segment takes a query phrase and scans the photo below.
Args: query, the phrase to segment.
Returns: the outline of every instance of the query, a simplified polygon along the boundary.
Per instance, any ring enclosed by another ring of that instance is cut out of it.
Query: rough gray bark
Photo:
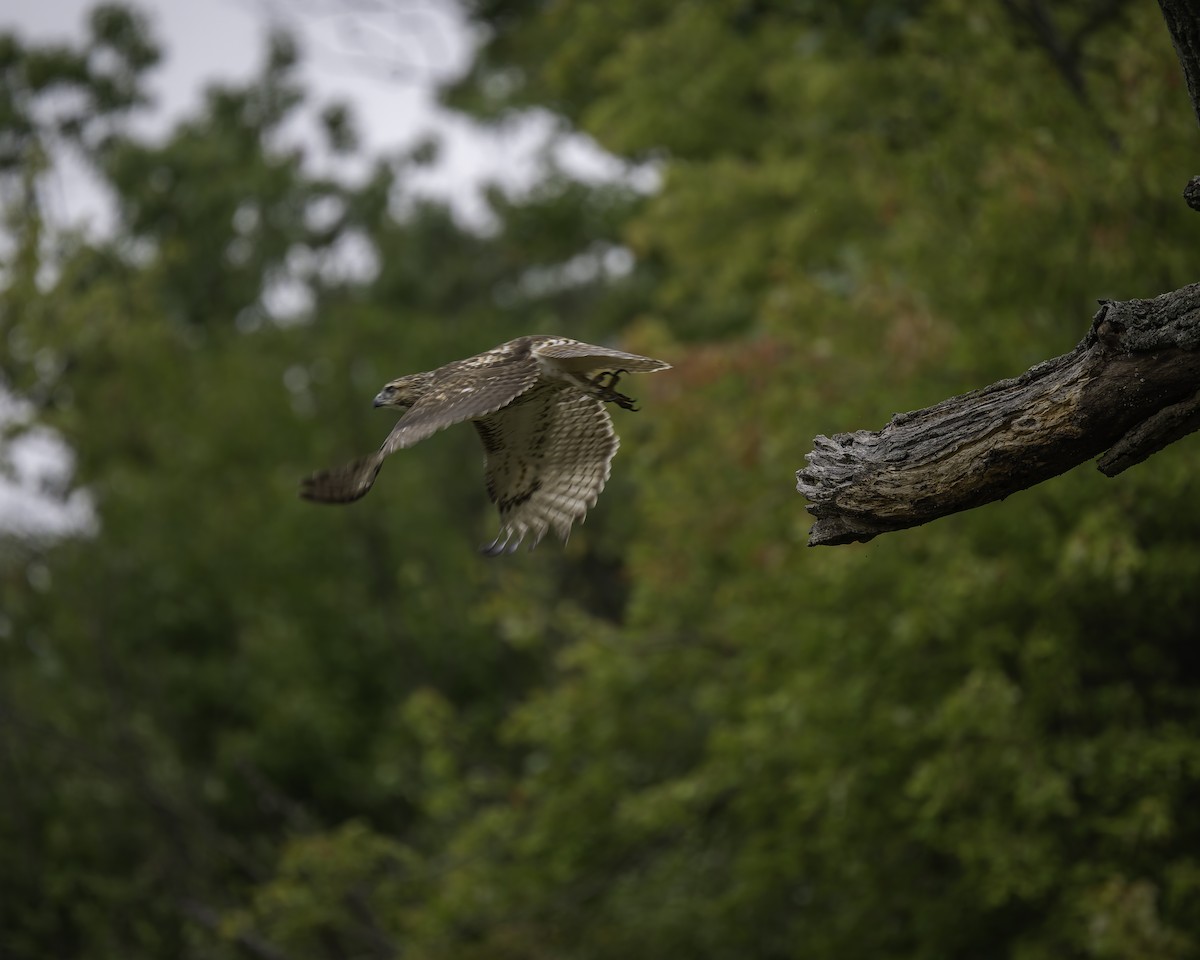
[[[898,414],[881,430],[816,437],[805,468],[797,472],[797,489],[810,501],[807,510],[817,518],[809,534],[809,545],[833,545],[871,539],[881,533],[907,528],[991,502],[1055,476],[1099,454],[1100,470],[1112,477],[1200,427],[1200,283],[1152,299],[1102,303],[1086,336],[1071,352],[1036,365],[1021,375],[912,413]],[[1200,0],[1158,0],[1182,66],[1195,113],[1200,120]],[[1185,193],[1188,204],[1200,210],[1200,189],[1195,178]]]
[[[1069,353],[1038,364],[1016,379],[1005,380],[913,413],[898,414],[881,430],[817,437],[806,467],[797,473],[798,489],[811,501],[807,509],[817,517],[808,537],[811,546],[869,540],[880,533],[915,526],[945,515],[985,504],[1050,478],[1108,450],[1099,466],[1112,476],[1200,426],[1200,283],[1154,299],[1103,304],[1085,338]]]

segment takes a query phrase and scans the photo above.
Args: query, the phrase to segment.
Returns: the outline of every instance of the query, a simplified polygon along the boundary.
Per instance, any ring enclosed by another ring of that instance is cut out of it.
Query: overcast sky
[[[477,188],[484,180],[495,180],[515,189],[531,181],[537,169],[536,157],[552,128],[548,118],[534,116],[503,131],[486,130],[440,108],[435,101],[434,86],[464,70],[469,61],[474,39],[453,0],[142,0],[131,4],[149,15],[155,36],[164,49],[164,59],[149,77],[156,109],[146,122],[146,134],[158,135],[198,106],[205,85],[215,80],[245,79],[261,68],[268,30],[280,22],[297,34],[303,53],[303,79],[318,101],[343,100],[353,106],[366,147],[379,153],[414,145],[433,133],[443,142],[439,162],[411,186],[449,199],[463,220],[479,222],[484,214]],[[48,510],[38,488],[63,482],[70,458],[50,433],[42,433],[0,450],[19,475],[16,484],[0,479],[0,529],[57,530],[88,522],[87,497],[77,497],[67,512]],[[16,31],[26,42],[81,39],[93,0],[1,0],[0,31]],[[102,194],[85,170],[69,165],[56,169],[42,195],[52,217],[61,223],[86,222],[102,230],[108,211]],[[554,152],[559,163],[578,175],[602,178],[620,176],[620,166],[582,138],[573,138]],[[0,421],[12,416],[13,406],[0,398]]]
[[[548,118],[532,116],[503,130],[486,130],[436,105],[434,86],[466,69],[473,46],[473,38],[454,0],[142,0],[132,5],[147,13],[166,56],[149,78],[157,109],[148,130],[158,132],[196,108],[207,82],[248,77],[261,67],[268,29],[278,22],[292,29],[302,43],[304,80],[319,101],[345,100],[354,107],[366,145],[374,151],[389,151],[413,145],[433,132],[444,143],[440,161],[416,186],[449,198],[459,213],[474,220],[483,212],[474,186],[489,178],[515,187],[529,182],[536,169],[535,156],[552,128]],[[92,0],[3,0],[0,4],[0,30],[15,30],[28,39],[80,39]],[[97,199],[79,170],[59,175],[51,201],[67,219],[96,214]],[[620,166],[581,138],[573,138],[555,154],[571,170],[585,176],[620,176]]]

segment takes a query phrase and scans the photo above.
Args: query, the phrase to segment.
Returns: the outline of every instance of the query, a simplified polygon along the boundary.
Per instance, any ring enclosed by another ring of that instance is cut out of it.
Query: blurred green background
[[[815,434],[869,427],[1071,349],[1101,298],[1151,297],[1200,277],[1195,220],[1179,193],[1196,168],[1200,135],[1157,5],[1135,0],[789,0],[471,0],[465,8],[485,39],[468,74],[443,92],[452,107],[489,122],[535,106],[662,176],[658,190],[581,182],[549,167],[527,192],[491,191],[492,228],[464,228],[444,202],[415,198],[407,186],[426,156],[383,157],[357,182],[317,173],[284,128],[321,98],[297,82],[299,49],[280,33],[252,82],[216,88],[162,140],[136,133],[157,41],[136,9],[97,7],[85,43],[65,47],[0,36],[0,187],[6,236],[0,297],[0,384],[28,405],[4,429],[52,428],[74,452],[74,486],[94,498],[96,524],[69,537],[0,534],[0,955],[6,958],[973,958],[1192,958],[1200,951],[1200,447],[1188,438],[1112,482],[1085,467],[1005,502],[862,545],[812,551],[794,477]],[[623,442],[606,495],[569,541],[492,562],[474,552],[495,531],[473,430],[451,430],[391,460],[372,496],[347,509],[315,508],[295,496],[301,475],[374,448],[391,423],[369,406],[380,383],[537,331],[608,343],[670,360],[676,369],[636,383],[644,413],[615,415]],[[37,181],[62,151],[81,157],[118,198],[110,237],[55,228],[38,203]],[[352,106],[324,110],[326,145],[347,163],[364,163]],[[263,306],[263,293],[285,273],[308,287],[312,310],[282,319]],[[349,240],[374,252],[379,270],[357,279],[329,266]]]

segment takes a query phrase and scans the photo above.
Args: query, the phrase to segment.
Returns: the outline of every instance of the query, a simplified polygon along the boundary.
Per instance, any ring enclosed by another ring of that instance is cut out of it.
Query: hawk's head
[[[429,378],[428,372],[401,377],[386,384],[375,397],[373,402],[375,407],[397,407],[408,410],[424,393],[428,386]]]

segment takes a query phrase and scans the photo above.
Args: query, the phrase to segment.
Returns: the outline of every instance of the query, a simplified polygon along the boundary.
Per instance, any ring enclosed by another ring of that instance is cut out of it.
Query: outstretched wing
[[[495,541],[482,551],[492,555],[515,551],[527,534],[535,547],[550,528],[565,541],[575,520],[582,520],[605,486],[619,442],[602,401],[557,383],[532,390],[494,414],[474,421],[486,451],[486,480],[489,496],[500,512],[501,530]]]
[[[450,425],[492,413],[509,403],[533,386],[539,375],[537,364],[525,344],[515,341],[487,353],[450,364],[433,371],[429,389],[399,420],[378,451],[337,468],[317,472],[302,481],[300,494],[302,498],[321,503],[345,503],[359,499],[371,489],[385,457],[401,449],[406,448]]]
[[[669,363],[656,359],[564,338],[548,338],[533,345],[532,352],[535,356],[553,360],[557,366],[575,373],[591,373],[606,370],[622,369],[628,372],[652,372],[671,368]]]
[[[515,341],[487,353],[435,369],[429,389],[400,419],[381,447],[380,453],[384,456],[410,446],[451,425],[492,414],[530,389],[538,381],[539,369],[527,346]]]

